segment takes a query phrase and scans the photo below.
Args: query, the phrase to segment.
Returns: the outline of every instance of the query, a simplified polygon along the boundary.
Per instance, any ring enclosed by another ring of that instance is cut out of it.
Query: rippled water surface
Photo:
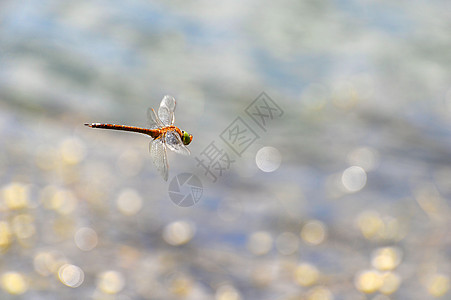
[[[221,3],[202,1],[46,1],[33,2],[3,1],[0,6],[0,299],[25,299],[312,299],[448,299],[451,282],[451,206],[451,47],[449,1],[228,1]],[[145,126],[147,107],[157,108],[166,93],[177,99],[175,124],[193,135],[190,157],[169,153],[169,182],[162,180],[152,163],[147,136],[85,127],[83,123],[98,122]]]

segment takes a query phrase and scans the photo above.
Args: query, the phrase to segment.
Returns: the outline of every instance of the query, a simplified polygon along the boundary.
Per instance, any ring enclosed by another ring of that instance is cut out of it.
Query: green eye
[[[184,144],[184,145],[188,145],[191,141],[192,140],[192,136],[186,132],[184,131],[182,131],[183,137],[182,136],[182,140]]]

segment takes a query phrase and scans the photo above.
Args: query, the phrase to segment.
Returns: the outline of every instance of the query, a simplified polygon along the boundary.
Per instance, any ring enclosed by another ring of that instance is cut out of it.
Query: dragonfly
[[[176,107],[176,100],[171,96],[167,95],[162,98],[157,114],[153,108],[149,108],[147,112],[149,125],[149,128],[144,128],[132,126],[101,123],[86,123],[83,125],[93,128],[109,129],[135,132],[148,135],[154,139],[149,144],[149,151],[155,167],[166,182],[168,178],[168,170],[169,168],[167,156],[167,148],[179,154],[186,155],[190,155],[190,151],[186,146],[190,144],[193,138],[193,136],[185,131],[179,129],[178,127],[174,126],[175,116],[174,112]]]

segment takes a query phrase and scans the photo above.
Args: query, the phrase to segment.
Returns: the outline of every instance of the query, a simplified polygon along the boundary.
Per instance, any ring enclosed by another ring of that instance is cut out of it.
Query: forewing
[[[189,150],[183,143],[179,134],[175,131],[167,131],[165,135],[166,144],[169,149],[179,154],[186,155],[190,155],[190,151]]]
[[[158,116],[159,118],[165,126],[168,126],[173,125],[174,121],[174,113],[176,105],[176,101],[175,100],[172,96],[166,95],[161,102],[160,105],[158,112]]]
[[[149,149],[153,162],[160,174],[163,178],[166,182],[168,178],[168,168],[169,168],[167,159],[166,148],[165,144],[163,140],[164,136],[160,138],[154,139],[154,140],[150,142]]]
[[[156,114],[154,109],[153,108],[149,108],[147,111],[148,127],[148,128],[152,129],[156,129],[164,127],[163,123],[161,121]]]

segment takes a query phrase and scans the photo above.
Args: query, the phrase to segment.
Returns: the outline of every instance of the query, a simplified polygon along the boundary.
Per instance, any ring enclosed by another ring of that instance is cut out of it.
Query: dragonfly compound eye
[[[191,135],[184,131],[182,131],[183,137],[182,136],[182,140],[184,144],[184,145],[188,145],[192,140],[192,135]]]

